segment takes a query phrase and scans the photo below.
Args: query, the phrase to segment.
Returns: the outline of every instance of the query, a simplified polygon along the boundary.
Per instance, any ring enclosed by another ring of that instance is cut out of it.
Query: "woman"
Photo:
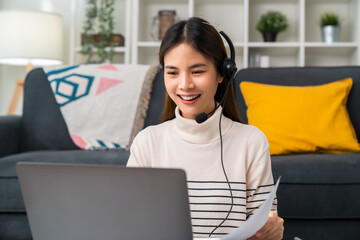
[[[156,126],[149,127],[140,132],[133,141],[128,166],[181,168],[186,171],[188,182],[190,205],[194,237],[220,237],[230,232],[239,226],[259,208],[273,186],[268,142],[263,134],[256,128],[252,126],[241,124],[237,111],[232,86],[230,87],[223,110],[224,116],[220,117],[222,113],[222,106],[216,107],[222,99],[229,81],[227,77],[220,74],[223,61],[226,57],[226,50],[221,38],[216,29],[203,19],[193,17],[172,26],[167,32],[161,44],[159,55],[160,63],[163,67],[165,87],[167,92],[163,119],[163,123]],[[283,220],[276,214],[276,200],[267,222],[251,239],[282,239],[283,231]],[[208,118],[205,122],[198,124],[194,119],[199,113],[210,113]],[[221,130],[221,139],[218,131]]]

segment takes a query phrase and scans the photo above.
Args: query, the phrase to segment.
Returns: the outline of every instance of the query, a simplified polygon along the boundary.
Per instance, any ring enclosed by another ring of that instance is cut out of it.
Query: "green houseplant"
[[[114,52],[114,45],[115,45],[113,40],[114,20],[113,14],[114,10],[114,4],[115,0],[87,0],[86,18],[83,26],[82,41],[82,46],[81,53],[87,57],[86,63],[91,63],[95,61],[93,60],[94,54],[95,49],[101,63],[108,61],[110,62],[113,60]]]
[[[320,17],[321,28],[329,25],[332,26],[339,26],[339,18],[338,14],[331,12],[324,12]]]
[[[86,17],[85,21],[84,21],[82,37],[82,46],[81,53],[88,57],[87,58],[86,62],[91,62],[93,56],[94,42],[94,35],[95,31],[94,29],[94,25],[97,15],[97,0],[88,0],[87,2]]]
[[[320,23],[322,35],[322,38],[323,42],[331,43],[334,42],[338,42],[340,38],[340,23],[338,14],[337,14],[333,12],[324,12],[320,17]]]
[[[288,21],[286,15],[282,13],[279,11],[269,11],[267,12],[261,16],[256,26],[256,29],[262,33],[265,42],[272,42],[276,41],[276,37],[279,32],[285,31],[288,27]]]

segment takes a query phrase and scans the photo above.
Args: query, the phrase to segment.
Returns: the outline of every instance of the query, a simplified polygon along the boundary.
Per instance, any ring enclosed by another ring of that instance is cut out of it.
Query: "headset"
[[[221,100],[219,105],[212,111],[208,113],[203,112],[199,114],[195,117],[196,122],[200,124],[201,123],[205,122],[208,118],[208,116],[215,112],[220,105],[224,106],[227,96],[229,88],[229,87],[232,83],[234,76],[237,71],[237,69],[235,61],[235,53],[234,46],[230,38],[222,31],[218,32],[223,36],[229,45],[230,51],[230,59],[229,57],[225,57],[222,61],[219,72],[221,73],[219,74],[227,79],[228,79],[228,84],[226,90],[222,99]]]
[[[219,120],[219,130],[221,150],[221,164],[223,172],[227,182],[231,197],[231,205],[226,216],[223,220],[219,225],[215,227],[209,235],[209,237],[227,220],[231,212],[233,207],[234,201],[231,185],[228,179],[226,171],[224,166],[223,155],[223,143],[221,127],[221,121],[226,100],[228,94],[229,88],[233,81],[236,73],[237,69],[235,61],[235,53],[234,46],[230,38],[222,31],[218,32],[224,37],[228,44],[230,49],[230,58],[225,56],[220,67],[220,75],[228,79],[228,84],[225,91],[224,95],[220,102],[218,106],[216,106],[214,110],[208,113],[204,112],[199,114],[195,117],[196,122],[200,124],[204,122],[208,119],[208,116],[215,112],[220,105],[224,108],[222,108]]]

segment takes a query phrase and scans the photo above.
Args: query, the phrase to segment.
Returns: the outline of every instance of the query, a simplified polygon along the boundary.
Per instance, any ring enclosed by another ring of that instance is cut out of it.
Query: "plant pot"
[[[264,41],[267,42],[276,42],[277,33],[275,32],[264,32],[262,33]]]
[[[340,36],[340,27],[338,26],[334,26],[328,25],[330,26],[325,26],[321,28],[322,34],[322,41],[326,43],[328,43],[339,42]]]
[[[122,34],[113,34],[111,38],[110,45],[112,45],[115,47],[120,46],[124,46],[124,38]],[[92,34],[88,36],[90,41],[97,47],[98,46],[101,39],[100,35],[98,34]],[[86,38],[85,34],[81,34],[81,45],[83,46],[85,43]]]

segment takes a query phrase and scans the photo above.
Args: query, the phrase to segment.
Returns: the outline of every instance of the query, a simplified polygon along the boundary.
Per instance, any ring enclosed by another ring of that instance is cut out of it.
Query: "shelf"
[[[298,42],[249,42],[248,45],[248,47],[268,48],[283,48],[296,47],[300,47],[300,43]]]
[[[114,50],[115,53],[124,53],[126,50],[126,48],[124,47],[115,47]],[[76,47],[75,50],[75,52],[80,53],[81,51],[81,47]],[[110,51],[110,48],[108,47],[104,50],[109,51]],[[93,52],[95,52],[98,50],[94,49]]]
[[[138,42],[138,47],[154,47],[159,48],[161,43],[160,41],[155,41],[151,42],[141,41],[143,42]]]
[[[306,42],[305,45],[305,47],[309,47],[326,48],[354,48],[358,47],[359,44],[355,42],[341,42],[333,43],[315,42]]]
[[[135,64],[158,64],[158,53],[161,42],[155,37],[158,30],[157,17],[160,10],[176,10],[177,21],[193,16],[201,17],[207,20],[219,31],[223,31],[232,39],[235,49],[237,66],[239,69],[248,67],[248,59],[251,54],[257,53],[264,56],[269,56],[269,67],[300,66],[360,65],[360,25],[356,23],[360,22],[360,0],[221,0],[115,0],[116,4],[115,25],[115,32],[124,33],[126,46],[115,49],[116,57]],[[277,35],[277,42],[263,42],[262,34],[256,30],[256,25],[262,14],[270,10],[280,11],[288,16],[289,28]],[[327,11],[331,11],[339,14],[341,21],[341,32],[340,42],[334,43],[323,43],[321,37],[321,30],[319,26],[320,15]],[[74,19],[79,26],[85,13],[86,0],[77,0],[78,11],[73,11]],[[80,56],[80,36],[81,28],[77,27],[76,40],[73,43],[72,54]],[[229,51],[228,44],[224,41],[227,51]]]

